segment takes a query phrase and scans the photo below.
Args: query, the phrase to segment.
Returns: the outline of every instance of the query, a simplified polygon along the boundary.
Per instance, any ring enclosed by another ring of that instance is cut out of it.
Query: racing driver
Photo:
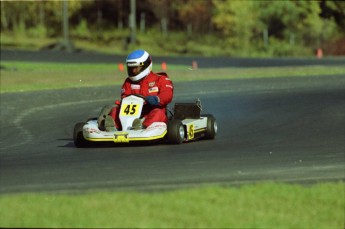
[[[136,50],[129,54],[126,60],[126,64],[128,76],[123,84],[121,92],[121,98],[134,94],[144,96],[146,103],[143,108],[141,118],[133,120],[132,129],[139,129],[146,128],[154,122],[163,122],[167,123],[168,119],[166,113],[167,105],[172,101],[173,95],[173,85],[167,74],[163,72],[159,73],[152,73],[152,62],[150,54],[144,50]],[[107,106],[103,108],[98,118],[99,129],[109,131],[121,130],[121,124],[119,118],[120,103],[117,101],[115,106]]]

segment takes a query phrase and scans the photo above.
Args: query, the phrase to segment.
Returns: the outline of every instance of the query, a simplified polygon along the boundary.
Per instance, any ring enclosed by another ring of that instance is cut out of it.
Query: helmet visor
[[[142,65],[140,66],[127,66],[128,76],[131,77],[135,76],[142,72],[144,70],[143,68],[144,66]]]

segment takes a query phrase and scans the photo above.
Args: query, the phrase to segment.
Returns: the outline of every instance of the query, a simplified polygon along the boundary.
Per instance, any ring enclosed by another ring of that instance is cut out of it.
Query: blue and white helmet
[[[152,61],[150,56],[149,53],[144,50],[138,50],[134,51],[128,55],[126,61],[128,76],[131,81],[136,82],[142,79],[148,75],[152,69]]]

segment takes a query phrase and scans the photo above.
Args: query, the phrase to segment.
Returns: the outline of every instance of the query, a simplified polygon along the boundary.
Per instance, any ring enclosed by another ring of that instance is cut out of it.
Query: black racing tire
[[[207,117],[207,126],[205,131],[205,135],[204,138],[207,139],[215,139],[215,138],[217,134],[217,122],[213,115],[207,114],[206,115],[202,115],[202,117]]]
[[[85,138],[83,136],[83,127],[85,124],[85,122],[80,122],[76,124],[74,128],[73,137],[74,143],[77,148],[82,148],[86,147],[90,145],[89,141],[85,140]]]
[[[185,135],[185,130],[181,120],[175,119],[168,121],[167,134],[167,138],[170,144],[180,144],[184,141]]]

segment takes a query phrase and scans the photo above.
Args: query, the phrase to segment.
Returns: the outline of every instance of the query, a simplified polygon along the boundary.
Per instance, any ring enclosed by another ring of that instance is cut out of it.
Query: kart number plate
[[[132,104],[123,104],[121,107],[121,115],[124,116],[136,116],[140,110],[140,104],[130,103]]]
[[[195,131],[194,124],[189,124],[191,125],[187,126],[188,130],[188,140],[190,140],[194,138]]]

